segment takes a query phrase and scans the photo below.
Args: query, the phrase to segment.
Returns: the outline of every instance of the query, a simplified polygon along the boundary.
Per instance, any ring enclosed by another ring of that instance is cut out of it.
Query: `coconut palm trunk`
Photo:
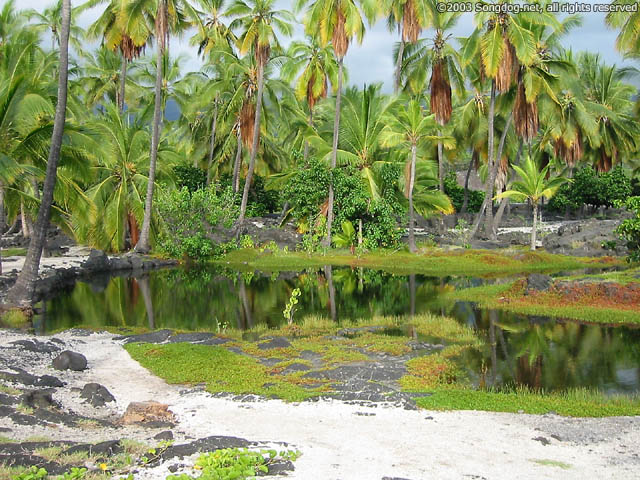
[[[417,147],[415,143],[411,146],[411,157],[410,174],[408,195],[409,205],[409,250],[413,252],[417,251],[415,240],[414,227],[414,217],[415,217],[413,201],[413,193],[415,181]]]
[[[332,174],[337,164],[337,154],[339,135],[340,116],[341,106],[341,95],[343,79],[343,57],[341,57],[338,62],[338,85],[336,98],[334,124],[331,163]],[[325,246],[330,246],[331,242],[331,237],[333,217],[334,199],[333,178],[329,185],[329,194],[327,218],[327,235],[324,242]]]
[[[127,71],[127,59],[123,53],[122,56],[122,60],[120,78],[120,84],[118,100],[118,106],[121,113],[124,112],[125,100],[126,81]]]
[[[4,200],[5,192],[4,183],[0,180],[0,236],[4,234],[7,229],[6,216],[5,211]]]
[[[501,201],[500,205],[494,218],[494,221],[492,229],[497,236],[497,231],[501,222],[505,209],[509,205],[510,199],[505,197]],[[520,140],[519,148],[517,152],[515,160],[515,164],[518,165],[519,163],[523,148],[523,140]]]
[[[333,282],[332,271],[332,266],[328,264],[325,268],[325,276],[327,281],[328,289],[328,299],[330,314],[332,321],[335,322],[337,321],[337,311],[335,297],[335,287]]]
[[[537,224],[538,204],[536,200],[536,202],[533,202],[533,217],[531,237],[531,244],[530,248],[532,252],[536,250],[536,246]]]
[[[444,165],[443,150],[443,146],[440,140],[437,145],[438,163],[438,168],[439,186],[440,192],[444,193]]]
[[[145,201],[145,210],[140,238],[134,250],[138,253],[148,253],[150,249],[150,234],[152,217],[153,197],[155,184],[156,168],[161,124],[162,122],[162,105],[163,65],[164,67],[163,57],[165,53],[166,21],[166,17],[167,13],[165,0],[161,0],[158,7],[158,11],[156,22],[157,66],[156,70],[155,95],[154,113],[152,130],[151,153],[146,196]]]
[[[394,87],[394,94],[398,94],[400,90],[401,82],[402,65],[405,45],[405,41],[401,38],[397,57],[396,62],[395,80]]]
[[[304,150],[303,159],[306,164],[307,158],[308,160],[310,146],[309,142],[306,139],[304,145]],[[311,128],[313,128],[313,111],[311,105],[309,114],[308,123]]]
[[[476,152],[474,151],[467,170],[465,178],[464,189],[464,196],[463,203],[461,208],[460,213],[465,213],[467,209],[468,205],[469,195],[469,182],[471,171],[475,161]]]
[[[493,178],[493,182],[491,185],[491,195],[493,195],[493,190],[500,164],[500,160],[502,157],[507,134],[512,122],[513,114],[510,113],[500,140],[497,155],[494,160],[493,171],[492,170]],[[494,241],[497,239],[496,228],[494,228],[493,201],[492,199],[491,202],[488,206],[485,226],[485,230],[489,235],[490,239]]]
[[[239,130],[237,136],[237,147],[235,160],[233,174],[233,192],[237,193],[239,189],[239,174],[242,161],[242,140],[241,135]]]
[[[237,223],[238,226],[242,225],[245,217],[249,192],[251,187],[252,179],[256,161],[259,144],[260,126],[262,105],[264,84],[264,66],[263,62],[259,62],[258,69],[258,85],[256,103],[256,111],[254,123],[254,128],[252,144],[252,148],[250,154],[250,161],[244,187],[240,210],[240,214]]]
[[[15,284],[7,294],[7,303],[19,306],[28,306],[34,299],[35,289],[42,252],[49,223],[54,190],[57,177],[57,168],[60,156],[66,116],[69,49],[69,40],[71,16],[71,0],[62,0],[62,19],[59,70],[58,89],[58,102],[56,108],[53,130],[41,202],[34,230],[29,246],[23,267]]]
[[[211,131],[209,150],[209,154],[207,166],[207,185],[209,185],[211,181],[211,171],[213,160],[214,151],[215,143],[215,139],[217,126],[218,108],[218,102],[216,97],[215,104],[214,113],[212,122]],[[196,166],[196,160],[194,160],[194,166],[198,167]]]

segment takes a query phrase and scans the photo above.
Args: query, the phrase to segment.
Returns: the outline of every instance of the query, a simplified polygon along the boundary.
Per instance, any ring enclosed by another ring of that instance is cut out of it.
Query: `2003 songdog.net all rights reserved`
[[[491,4],[483,2],[443,1],[436,4],[437,11],[441,13],[449,12],[452,13],[506,13],[515,14],[527,12],[538,13],[548,12],[553,13],[565,13],[569,14],[598,12],[605,13],[615,12],[632,13],[638,12],[638,3],[615,4],[605,3],[555,2],[544,5],[537,3],[503,3]]]

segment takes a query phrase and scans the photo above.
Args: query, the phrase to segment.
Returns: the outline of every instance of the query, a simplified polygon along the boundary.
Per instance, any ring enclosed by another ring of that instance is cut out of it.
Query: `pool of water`
[[[396,275],[377,270],[327,267],[269,275],[258,272],[237,272],[216,268],[163,270],[141,277],[97,277],[89,283],[77,283],[74,287],[43,303],[42,312],[34,320],[34,327],[39,334],[77,326],[165,328],[187,330],[221,331],[227,328],[247,329],[262,324],[273,328],[284,323],[283,310],[293,290],[299,287],[301,294],[295,315],[296,320],[311,314],[326,317],[339,323],[354,319],[365,319],[380,315],[409,315],[429,312],[449,316],[473,329],[484,345],[463,355],[463,366],[474,383],[484,386],[519,385],[548,390],[561,390],[572,387],[591,387],[610,393],[630,393],[640,391],[640,329],[583,324],[481,309],[470,303],[454,301],[445,294],[453,289],[479,285],[486,281],[507,281],[503,279],[486,280],[460,277],[432,278],[419,275]],[[385,330],[388,335],[407,335],[409,330],[400,323],[397,328]]]

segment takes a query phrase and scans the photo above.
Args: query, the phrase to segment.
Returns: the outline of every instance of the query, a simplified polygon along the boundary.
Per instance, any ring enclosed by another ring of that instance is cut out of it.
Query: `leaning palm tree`
[[[408,165],[409,176],[405,191],[409,203],[409,248],[412,253],[417,250],[415,241],[414,228],[415,215],[414,210],[414,188],[416,180],[416,167],[419,148],[432,147],[434,142],[441,142],[447,147],[452,148],[454,139],[441,137],[433,134],[436,130],[435,115],[426,115],[424,110],[419,101],[414,99],[406,106],[401,106],[398,110],[396,115],[390,116],[388,127],[383,131],[384,144],[388,146],[404,146],[410,150],[410,159]],[[434,209],[444,213],[453,213],[453,208],[448,198],[440,192],[423,192],[423,197],[428,195]]]
[[[351,41],[355,36],[360,43],[364,35],[365,28],[362,15],[354,0],[297,0],[298,10],[309,3],[307,14],[305,21],[305,29],[307,33],[316,35],[319,39],[321,45],[327,45],[330,41],[338,60],[338,82],[336,98],[332,149],[331,170],[336,168],[340,122],[341,93],[343,78],[343,68],[344,58],[348,50]],[[327,218],[327,235],[324,242],[326,246],[330,245],[332,236],[331,232],[332,228],[334,203],[334,190],[332,181],[329,185],[329,194]],[[377,15],[377,10],[367,9],[372,17]]]
[[[57,176],[57,169],[59,160],[66,117],[68,71],[69,51],[69,41],[71,21],[71,0],[63,0],[61,13],[60,52],[58,91],[54,125],[40,207],[36,222],[23,267],[16,282],[7,295],[7,303],[17,305],[28,305],[33,299],[43,247],[51,213],[51,209]]]
[[[522,166],[513,165],[514,169],[521,179],[511,184],[511,189],[500,194],[495,198],[511,198],[530,201],[533,207],[533,216],[530,247],[533,252],[536,248],[537,218],[539,201],[544,197],[548,199],[554,196],[560,186],[567,182],[567,178],[561,177],[547,178],[548,175],[549,165],[540,170],[535,161],[529,156]]]
[[[163,86],[164,72],[162,66],[168,46],[169,37],[172,32],[179,32],[187,27],[191,22],[200,25],[200,18],[197,11],[191,6],[187,0],[131,0],[125,11],[128,16],[128,20],[124,27],[136,44],[140,43],[147,33],[140,25],[147,24],[147,19],[153,17],[155,29],[156,53],[156,59],[159,59],[156,74],[154,96],[155,96],[150,158],[149,178],[145,200],[145,213],[139,241],[135,248],[137,253],[147,253],[150,249],[150,235],[157,160],[162,118]]]
[[[229,9],[227,13],[230,17],[236,17],[229,27],[233,29],[241,29],[242,32],[238,40],[240,54],[245,55],[251,50],[256,62],[258,74],[253,135],[250,152],[250,161],[244,188],[237,225],[241,225],[245,218],[249,192],[253,175],[259,143],[261,115],[264,85],[264,69],[270,58],[272,47],[279,47],[276,29],[283,35],[289,36],[293,33],[291,23],[294,19],[293,15],[287,11],[273,9],[275,0],[249,0],[245,2],[241,0],[237,0]]]

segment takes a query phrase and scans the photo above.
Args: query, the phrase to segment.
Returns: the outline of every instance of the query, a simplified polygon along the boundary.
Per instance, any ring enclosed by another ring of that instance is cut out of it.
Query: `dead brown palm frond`
[[[435,117],[437,122],[441,125],[448,123],[451,117],[452,109],[451,86],[445,74],[443,62],[440,60],[433,64],[431,82],[430,80],[431,110]]]
[[[329,205],[329,199],[327,198],[324,203],[320,206],[320,212],[319,210],[320,216],[321,217],[327,217],[328,213]]]
[[[578,131],[574,140],[568,144],[565,141],[562,137],[559,138],[555,141],[554,150],[556,157],[561,158],[568,167],[573,168],[583,155],[582,140],[580,131]]]
[[[497,192],[501,192],[506,185],[508,166],[509,166],[508,157],[504,154],[500,160],[499,169],[496,178],[495,184],[495,188]]]
[[[251,149],[253,137],[256,111],[256,106],[254,102],[246,100],[241,109],[239,123],[242,141],[245,147]]]
[[[497,74],[495,79],[496,83],[496,90],[503,92],[508,91],[516,78],[519,66],[514,46],[511,43],[506,36],[503,37],[504,47],[504,53],[501,59]]]
[[[344,14],[341,9],[338,9],[336,15],[337,15],[335,28],[333,29],[332,36],[332,44],[337,57],[341,60],[345,56],[349,46],[349,38],[346,32],[345,25],[346,19]]]
[[[257,64],[264,67],[268,61],[270,56],[270,49],[271,51],[270,44],[262,45],[256,42],[255,49],[255,56]]]
[[[422,30],[420,24],[417,14],[414,0],[407,0],[404,5],[402,35],[404,43],[409,43],[416,44]]]
[[[316,76],[314,72],[309,80],[307,84],[306,95],[306,99],[311,111],[315,108],[314,107],[318,100],[322,99],[327,97],[328,87],[327,79],[326,76],[323,80],[323,87],[319,95],[315,94],[314,93],[316,82]]]
[[[531,141],[537,134],[539,128],[538,109],[536,102],[527,102],[524,84],[521,79],[518,84],[515,102],[514,103],[513,114],[514,124],[517,134],[527,143]]]
[[[600,150],[600,158],[597,164],[596,168],[599,173],[604,173],[609,172],[612,168],[616,155],[615,148],[609,155],[603,146]]]
[[[119,48],[122,54],[127,61],[130,62],[135,59],[140,57],[144,53],[145,49],[145,45],[137,46],[129,36],[125,34],[122,38],[120,42]]]

